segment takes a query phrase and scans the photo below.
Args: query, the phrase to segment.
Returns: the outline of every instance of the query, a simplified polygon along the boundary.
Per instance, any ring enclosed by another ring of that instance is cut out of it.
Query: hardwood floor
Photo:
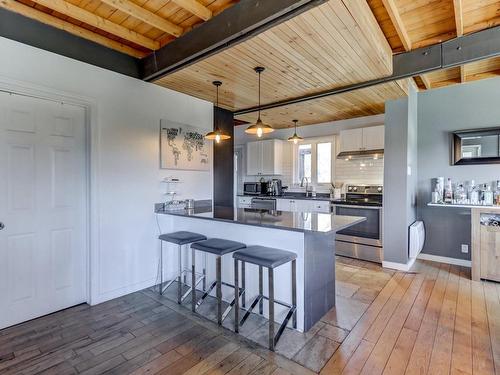
[[[255,343],[265,342],[265,322],[256,316],[249,322],[243,337],[191,313],[187,309],[158,296],[153,290],[145,290],[92,307],[81,305],[0,331],[0,374],[187,374],[191,375],[254,374],[371,374],[500,374],[500,284],[470,281],[470,269],[418,260],[411,273],[387,271],[377,265],[339,257],[337,261],[337,307],[331,311],[306,334],[286,330],[274,354]]]

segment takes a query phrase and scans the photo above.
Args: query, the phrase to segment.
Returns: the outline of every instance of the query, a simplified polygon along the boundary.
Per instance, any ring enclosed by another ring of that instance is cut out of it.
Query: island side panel
[[[307,331],[326,314],[329,310],[335,306],[335,233],[306,232],[304,240],[305,268],[304,293],[305,297],[304,312],[305,316],[304,329]]]
[[[196,232],[211,238],[215,237],[242,242],[248,246],[259,245],[291,251],[297,253],[297,330],[304,332],[304,232],[267,228],[257,226],[191,217],[185,217],[160,214],[158,216],[160,229],[162,233],[184,230]],[[287,303],[291,303],[291,263],[275,268],[274,284],[275,298]],[[246,268],[246,301],[248,306],[258,293],[258,267],[247,263]],[[168,281],[175,275],[177,263],[177,247],[169,244],[164,244],[164,265],[166,272],[165,277]],[[222,268],[222,276],[224,281],[234,283],[234,265],[232,256],[228,255],[223,257]],[[207,285],[215,279],[215,258],[208,254],[207,265]],[[286,309],[276,304],[275,309],[275,318],[277,323],[281,323],[286,313]],[[223,287],[223,299],[227,301],[233,298],[234,292],[231,288]],[[203,254],[197,252],[196,265],[197,271],[201,271]],[[264,294],[268,295],[268,272],[264,268]],[[183,251],[185,266],[191,263],[187,251]],[[264,300],[264,316],[268,318],[268,303]]]

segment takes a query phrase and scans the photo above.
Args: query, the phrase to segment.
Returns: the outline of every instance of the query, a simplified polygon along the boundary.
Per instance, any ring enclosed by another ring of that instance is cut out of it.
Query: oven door
[[[382,235],[382,224],[383,220],[382,213],[382,207],[343,205],[334,205],[335,214],[339,215],[358,216],[366,217],[366,221],[360,223],[347,228],[338,232],[336,236],[337,240],[367,245],[381,247],[383,246]]]

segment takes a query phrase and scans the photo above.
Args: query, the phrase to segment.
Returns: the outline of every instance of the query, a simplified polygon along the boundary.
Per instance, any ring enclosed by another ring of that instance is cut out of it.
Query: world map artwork
[[[187,125],[173,122],[166,120],[161,120],[160,129],[160,153],[161,169],[168,169],[197,170],[209,170],[209,144],[204,137],[204,130]]]

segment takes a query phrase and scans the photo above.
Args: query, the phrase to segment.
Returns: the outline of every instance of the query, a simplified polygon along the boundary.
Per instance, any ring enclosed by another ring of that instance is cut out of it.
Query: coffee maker
[[[273,179],[268,181],[267,186],[267,194],[271,196],[281,196],[283,192],[282,184],[282,180],[280,179]]]

